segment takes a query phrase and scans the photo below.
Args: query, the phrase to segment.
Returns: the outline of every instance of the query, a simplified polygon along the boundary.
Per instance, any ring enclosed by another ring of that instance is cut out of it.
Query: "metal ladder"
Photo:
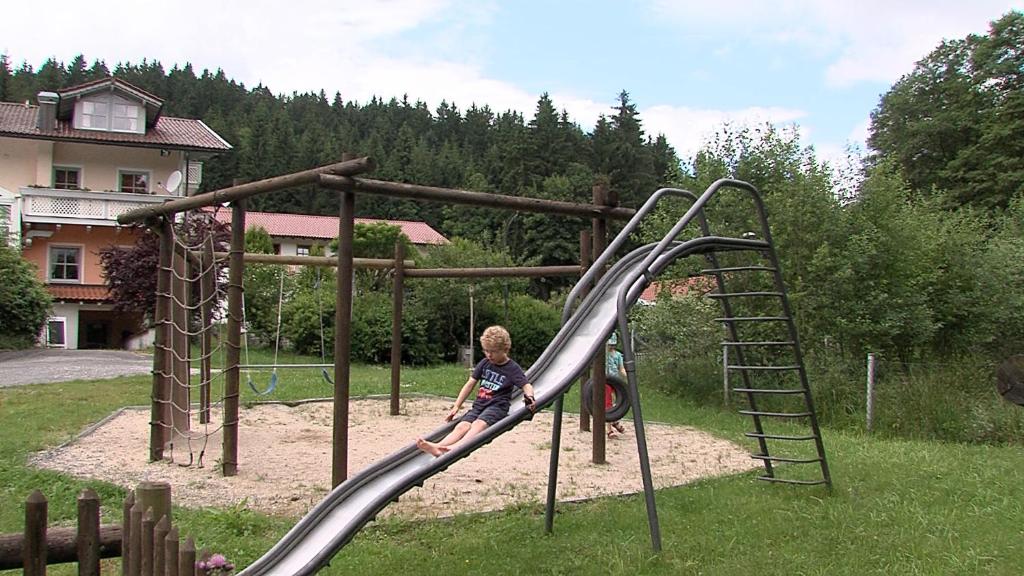
[[[724,324],[729,339],[722,343],[727,360],[723,369],[739,375],[743,385],[730,389],[745,396],[748,408],[739,410],[740,414],[752,416],[754,431],[744,434],[757,441],[758,451],[750,456],[762,462],[765,472],[757,478],[766,481],[805,485],[825,485],[831,488],[831,478],[794,321],[778,261],[765,221],[761,223],[765,242],[760,249],[741,251],[731,250],[726,258],[737,260],[723,265],[717,252],[709,252],[705,256],[710,266],[701,272],[717,279],[717,292],[707,296],[721,302],[724,316],[715,320]],[[820,476],[806,471],[806,464],[820,466]],[[795,423],[808,424],[809,432],[793,431]],[[787,476],[779,477],[780,468],[784,468]],[[753,262],[748,261],[751,255],[758,256]],[[802,464],[805,470],[795,471]],[[795,478],[788,474],[793,469]]]

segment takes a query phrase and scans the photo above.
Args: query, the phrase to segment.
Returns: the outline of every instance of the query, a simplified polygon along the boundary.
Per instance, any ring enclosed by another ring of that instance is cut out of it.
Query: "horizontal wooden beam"
[[[620,220],[627,220],[635,214],[635,209],[576,203],[445,188],[350,177],[345,175],[321,174],[318,179],[321,186],[335,190],[397,197],[423,201],[434,201],[457,204],[502,208],[526,212],[568,215],[588,218],[603,217]]]
[[[154,217],[205,207],[213,206],[235,201],[263,193],[282,190],[302,185],[317,183],[320,174],[330,174],[350,176],[371,171],[376,167],[375,161],[368,156],[352,160],[335,163],[311,169],[226,188],[189,197],[181,198],[157,205],[148,206],[125,212],[117,217],[118,223],[124,225],[141,222]]]
[[[337,257],[314,256],[281,255],[254,253],[243,253],[243,261],[249,263],[257,263],[283,265],[315,266],[338,267]],[[354,258],[354,267],[365,269],[387,269],[395,267],[395,260],[389,259]],[[227,252],[215,252],[215,257],[222,259],[229,257]],[[403,264],[406,268],[416,265],[412,260],[405,260]]]
[[[78,562],[77,549],[77,529],[70,527],[49,527],[47,531],[46,544],[46,564],[56,564],[74,562]],[[22,552],[24,547],[24,533],[11,533],[9,534],[0,534],[0,570],[10,570],[22,568],[23,564]],[[99,544],[100,558],[113,558],[122,556],[122,530],[120,524],[100,525]]]

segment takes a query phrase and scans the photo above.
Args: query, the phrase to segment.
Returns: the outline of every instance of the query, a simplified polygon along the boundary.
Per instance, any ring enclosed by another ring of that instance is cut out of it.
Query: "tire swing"
[[[613,398],[612,408],[606,409],[605,418],[605,422],[615,422],[622,419],[628,412],[630,408],[630,404],[627,383],[619,376],[607,376],[607,384],[612,388]],[[593,379],[588,379],[583,386],[582,393],[584,398],[592,398]]]

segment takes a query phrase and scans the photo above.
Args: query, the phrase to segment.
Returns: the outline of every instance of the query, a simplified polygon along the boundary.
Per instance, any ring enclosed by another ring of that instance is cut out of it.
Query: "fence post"
[[[24,576],[45,576],[47,565],[47,527],[48,505],[47,499],[39,490],[35,490],[27,497],[25,508],[25,524],[23,558]]]
[[[873,431],[875,390],[875,379],[876,357],[874,353],[867,354],[867,380],[866,403],[866,428],[868,432]]]
[[[135,497],[134,492],[129,492],[123,503],[122,536],[122,576],[128,576],[130,572],[131,552],[131,546],[130,546],[132,534],[131,525],[131,511],[135,503]]]
[[[100,572],[100,503],[98,495],[90,487],[81,492],[78,498],[78,519],[76,541],[76,546],[78,562],[78,576],[99,576]]]
[[[166,540],[170,527],[170,521],[167,515],[163,515],[157,523],[154,530],[153,549],[153,572],[155,576],[165,576],[166,572]]]
[[[137,486],[135,492],[137,501],[141,504],[143,510],[152,509],[154,521],[158,521],[162,516],[167,516],[169,521],[172,521],[171,506],[171,486],[168,482],[142,481]]]
[[[180,552],[178,556],[178,576],[193,576],[196,570],[196,548],[193,540],[190,536],[180,548]]]
[[[128,576],[140,576],[142,558],[141,554],[142,530],[142,516],[143,514],[141,502],[136,501],[132,507],[129,516],[129,520],[131,527],[131,535],[130,539],[126,541],[127,547],[130,551]]]
[[[165,552],[165,558],[166,576],[178,576],[179,542],[179,535],[178,528],[172,526],[169,531],[166,537]]]
[[[147,508],[141,520],[141,555],[140,572],[142,576],[154,576],[153,566],[154,564],[154,541],[155,525],[153,508]]]

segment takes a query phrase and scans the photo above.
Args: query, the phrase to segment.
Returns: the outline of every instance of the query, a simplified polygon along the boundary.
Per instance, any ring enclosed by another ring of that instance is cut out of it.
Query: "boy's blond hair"
[[[511,349],[511,340],[508,330],[499,325],[494,325],[486,328],[480,337],[481,345],[486,348],[494,350],[500,350],[506,353]]]

